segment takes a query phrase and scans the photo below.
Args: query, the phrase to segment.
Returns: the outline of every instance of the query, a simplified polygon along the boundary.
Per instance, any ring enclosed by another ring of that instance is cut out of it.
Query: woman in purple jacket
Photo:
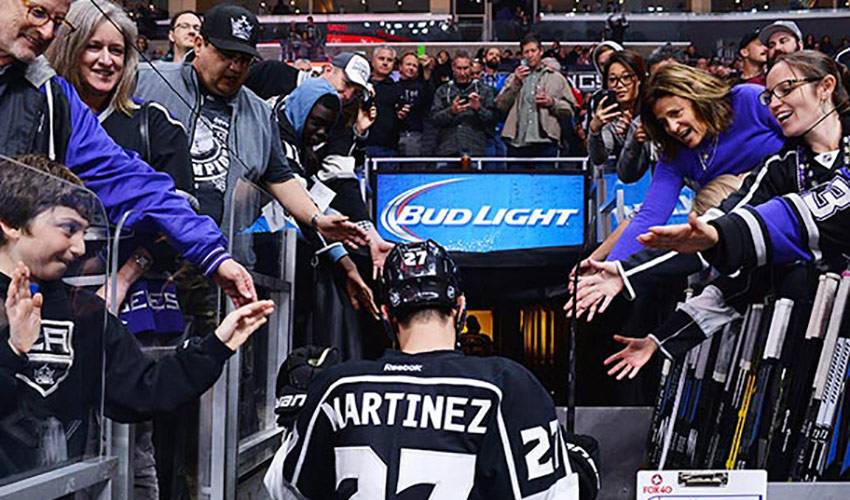
[[[694,211],[701,212],[719,203],[728,194],[738,189],[742,181],[725,178],[732,186],[718,197],[705,189],[714,180],[724,175],[741,177],[759,164],[763,158],[778,151],[784,144],[781,128],[769,111],[757,98],[764,87],[746,84],[731,88],[726,82],[694,68],[676,64],[661,69],[649,80],[641,113],[643,123],[649,136],[661,146],[661,155],[643,205],[609,255],[607,260],[620,260],[643,248],[635,238],[654,225],[664,224],[673,212],[681,190],[685,183],[695,188]]]
[[[675,63],[658,70],[647,82],[640,116],[651,139],[660,145],[661,154],[644,202],[607,257],[607,261],[616,261],[618,269],[622,269],[624,260],[644,248],[636,239],[650,227],[666,223],[675,208],[681,188],[687,184],[696,191],[693,209],[698,215],[719,204],[725,197],[739,189],[745,176],[766,157],[778,151],[784,144],[782,129],[766,107],[759,102],[759,94],[765,89],[760,85],[745,84],[732,87],[726,82],[695,68]],[[614,294],[599,293],[596,300],[586,296],[580,299],[579,313],[589,312],[588,320],[598,311],[604,311]],[[582,263],[581,274],[585,277],[607,269],[606,265],[589,260]],[[644,262],[639,259],[629,259],[642,267],[642,272],[648,272],[654,261]],[[571,310],[571,300],[565,308]]]

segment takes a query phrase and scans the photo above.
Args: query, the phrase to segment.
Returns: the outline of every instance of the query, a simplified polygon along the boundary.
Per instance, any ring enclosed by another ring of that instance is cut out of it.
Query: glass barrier
[[[273,197],[250,182],[240,179],[234,189],[229,224],[229,237],[232,255],[252,273],[259,299],[273,299],[278,306],[267,324],[259,331],[241,348],[239,356],[238,437],[243,439],[255,433],[274,428],[274,391],[278,366],[281,361],[280,354],[288,352],[289,344],[287,322],[281,319],[289,312],[285,305],[289,301],[290,287],[286,280],[286,266],[285,231],[291,223],[284,209]]]
[[[64,168],[43,158],[27,156],[26,164],[0,156],[0,219],[5,220],[0,241],[0,290],[3,312],[0,316],[0,480],[0,486],[103,454],[101,426],[104,402],[104,336],[107,326],[105,304],[91,291],[103,285],[109,260],[109,228],[104,209],[95,195],[79,185],[79,181]]]

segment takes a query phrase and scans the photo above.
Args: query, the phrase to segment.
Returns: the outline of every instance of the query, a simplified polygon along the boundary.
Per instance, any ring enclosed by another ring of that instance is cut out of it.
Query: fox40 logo
[[[663,484],[663,477],[659,474],[654,474],[650,480],[651,485],[644,485],[642,489],[642,494],[668,494],[672,493],[672,486]]]

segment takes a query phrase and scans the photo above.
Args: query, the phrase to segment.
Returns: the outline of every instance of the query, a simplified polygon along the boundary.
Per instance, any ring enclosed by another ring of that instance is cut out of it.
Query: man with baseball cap
[[[787,54],[802,50],[803,46],[802,42],[803,38],[801,31],[795,22],[784,20],[778,20],[762,29],[759,35],[759,41],[768,48],[767,56],[768,66],[781,54]]]
[[[231,194],[237,179],[245,177],[265,187],[303,227],[312,227],[329,240],[346,240],[358,244],[365,244],[365,232],[341,216],[323,215],[294,175],[282,150],[276,121],[271,108],[253,92],[243,86],[251,64],[259,55],[256,46],[260,26],[256,16],[241,6],[220,4],[207,11],[200,33],[195,42],[193,56],[180,63],[158,63],[156,72],[148,65],[140,65],[138,78],[137,95],[143,99],[156,101],[164,105],[189,133],[196,192],[202,213],[223,224],[230,209]]]
[[[743,36],[739,44],[738,50],[738,54],[742,61],[741,75],[738,83],[752,83],[761,85],[765,85],[765,68],[767,61],[767,49],[763,43],[759,40],[759,30],[755,30],[747,33]]]
[[[368,60],[361,55],[349,52],[342,52],[333,59],[332,63],[321,68],[310,71],[302,71],[282,61],[270,60],[262,61],[251,66],[245,85],[262,98],[267,100],[278,97],[284,97],[289,94],[299,85],[310,78],[321,76],[330,82],[338,92],[343,104],[347,104],[356,96],[358,91],[366,90],[371,71]]]

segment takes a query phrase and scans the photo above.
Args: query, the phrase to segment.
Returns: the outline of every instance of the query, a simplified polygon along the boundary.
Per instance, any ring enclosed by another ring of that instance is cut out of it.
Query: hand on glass
[[[6,315],[9,325],[9,337],[8,342],[14,352],[19,355],[28,353],[39,337],[41,329],[41,310],[43,303],[43,297],[41,293],[32,294],[30,287],[30,269],[22,262],[18,262],[9,285],[5,302]]]
[[[274,308],[274,303],[270,300],[262,300],[249,303],[229,313],[215,331],[215,334],[230,350],[235,351],[244,344],[257,329],[267,322],[267,318],[272,312]]]
[[[572,316],[574,300],[576,304],[576,315],[579,319],[586,311],[588,315],[586,321],[591,322],[597,313],[602,313],[607,309],[611,302],[623,289],[624,283],[614,262],[600,262],[590,259],[582,263],[582,267],[587,266],[587,271],[580,269],[580,275],[578,285],[578,289],[568,301],[564,307],[568,317]]]
[[[695,213],[691,212],[688,218],[688,223],[675,225],[650,227],[648,232],[638,236],[638,241],[647,246],[653,248],[673,250],[682,253],[694,253],[709,249],[718,243],[719,235],[716,229],[709,224],[699,219]]]
[[[257,300],[257,296],[251,275],[241,264],[237,263],[234,259],[231,258],[224,261],[220,264],[213,277],[213,281],[230,297],[234,304],[238,307]]]
[[[362,228],[351,222],[347,216],[339,215],[320,215],[316,220],[316,228],[322,235],[325,238],[332,241],[341,241],[352,248],[357,248],[368,243],[368,235]]]
[[[627,376],[631,380],[637,375],[640,370],[649,360],[658,348],[658,346],[653,340],[648,337],[638,338],[631,338],[618,335],[613,335],[614,340],[626,346],[621,350],[605,359],[603,363],[606,366],[614,364],[606,373],[610,376],[616,376],[616,380],[621,380]]]

